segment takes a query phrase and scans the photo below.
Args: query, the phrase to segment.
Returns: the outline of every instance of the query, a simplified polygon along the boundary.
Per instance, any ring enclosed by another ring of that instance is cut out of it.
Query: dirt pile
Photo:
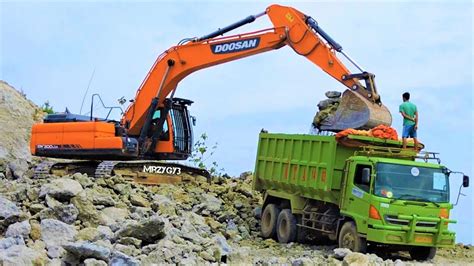
[[[31,127],[36,122],[41,120],[43,116],[41,109],[31,102],[21,93],[5,82],[0,80],[0,158],[0,175],[13,176],[20,177],[28,168],[28,164],[32,159],[30,154],[29,145]]]

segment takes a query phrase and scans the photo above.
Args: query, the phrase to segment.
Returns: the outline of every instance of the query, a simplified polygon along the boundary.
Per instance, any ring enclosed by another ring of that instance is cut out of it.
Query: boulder
[[[127,209],[121,208],[112,207],[108,207],[101,210],[100,213],[101,219],[105,225],[109,226],[124,222],[129,216],[129,212]]]
[[[25,245],[25,243],[23,237],[19,236],[15,236],[17,237],[12,237],[4,238],[0,239],[0,250],[4,250],[16,245]]]
[[[82,191],[76,196],[71,199],[71,203],[77,208],[79,212],[78,217],[82,222],[87,223],[91,225],[97,225],[101,223],[101,219],[99,213],[94,206],[90,198],[88,198],[88,195]]]
[[[13,160],[8,163],[8,167],[12,175],[12,177],[17,178],[19,178],[23,177],[28,170],[29,166],[27,160],[25,159],[18,158]]]
[[[132,237],[124,237],[115,242],[125,245],[132,245],[138,248],[140,248],[142,243],[142,240]]]
[[[360,253],[354,252],[350,253],[345,256],[342,264],[345,266],[351,265],[354,266],[360,266],[369,265],[369,263],[370,261],[368,256]]]
[[[112,266],[125,266],[123,265],[132,266],[136,266],[140,265],[140,262],[137,260],[121,252],[115,251],[114,253],[113,251],[112,257],[110,260],[109,265]]]
[[[64,205],[62,204],[53,208],[53,212],[54,214],[57,219],[68,224],[71,224],[75,222],[79,214],[79,210],[72,204]]]
[[[96,188],[98,189],[86,189],[86,193],[89,200],[91,200],[94,205],[113,206],[117,205],[112,196],[103,189]]]
[[[110,228],[106,226],[101,226],[101,225],[96,228],[98,232],[99,236],[99,239],[108,240],[112,239],[114,237],[114,233],[113,232]]]
[[[84,241],[88,241],[93,242],[99,239],[100,239],[100,233],[97,228],[89,227],[83,229],[78,232],[75,238],[77,240]]]
[[[111,252],[108,248],[94,244],[95,243],[85,242],[77,242],[75,243],[71,243],[63,245],[63,248],[74,256],[81,259],[90,258],[94,258],[96,259],[108,261]]]
[[[154,200],[151,206],[153,210],[158,211],[163,215],[171,216],[175,216],[176,214],[176,202],[173,201],[169,198],[163,195],[157,194],[158,195],[154,195],[153,200]]]
[[[338,91],[327,91],[325,94],[326,97],[329,98],[337,98],[341,97],[342,93]]]
[[[10,225],[7,230],[5,234],[5,237],[22,237],[23,239],[27,239],[31,231],[31,227],[29,223],[29,221],[24,221],[22,222],[18,222]]]
[[[203,210],[207,210],[211,212],[217,212],[221,210],[222,205],[223,201],[218,198],[210,194],[202,194],[199,198],[201,203],[193,207],[193,211],[195,212]]]
[[[16,245],[4,250],[0,250],[0,265],[45,265],[47,259],[43,253],[27,247],[23,245]]]
[[[318,103],[318,107],[320,111],[327,109],[332,105],[337,104],[340,102],[340,99],[336,98],[331,98],[323,100]]]
[[[162,218],[156,216],[145,220],[141,222],[137,222],[133,221],[126,224],[120,229],[115,233],[116,238],[131,237],[142,240],[145,243],[151,243],[164,237],[166,233],[163,231],[165,223]]]
[[[87,188],[93,186],[94,182],[87,176],[87,174],[78,173],[74,173],[72,176],[72,178],[80,183],[83,188]]]
[[[108,265],[107,262],[103,261],[104,260],[99,260],[91,258],[84,260],[84,266],[106,266]]]
[[[20,209],[16,204],[7,199],[0,196],[0,221],[3,220],[7,223],[12,222],[18,219],[20,215],[21,214]]]
[[[42,198],[48,195],[52,196],[56,199],[64,201],[70,199],[75,196],[83,190],[82,186],[78,181],[68,178],[58,178],[60,179],[55,179],[50,182],[43,185],[40,190],[39,197]]]
[[[63,248],[61,246],[69,242],[73,241],[77,233],[76,229],[73,226],[54,219],[46,219],[41,221],[41,240],[44,241],[48,250],[48,256],[52,258],[56,258],[62,256],[64,252]]]
[[[150,203],[144,198],[138,194],[134,193],[132,194],[131,194],[129,199],[131,204],[136,206],[143,207],[149,207],[150,205]]]
[[[333,250],[335,258],[340,260],[344,259],[347,255],[352,253],[352,251],[346,248],[337,248]]]

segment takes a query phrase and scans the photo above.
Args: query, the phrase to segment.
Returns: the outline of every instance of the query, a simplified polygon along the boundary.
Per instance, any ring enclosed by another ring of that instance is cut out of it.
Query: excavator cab
[[[139,141],[142,145],[141,157],[148,159],[177,160],[186,160],[192,152],[193,138],[193,134],[192,127],[193,123],[187,107],[193,103],[191,100],[179,98],[169,98],[165,100],[164,106],[159,108],[153,112],[146,136]]]

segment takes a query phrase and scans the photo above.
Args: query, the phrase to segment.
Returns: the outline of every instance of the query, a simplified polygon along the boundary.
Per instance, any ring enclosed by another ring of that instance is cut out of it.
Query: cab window
[[[152,131],[155,132],[153,131],[157,130],[157,126],[158,122],[161,117],[161,110],[156,110],[153,115],[152,120]],[[169,134],[168,125],[167,121],[164,121],[163,128],[161,135],[160,134],[159,140],[169,140]]]
[[[354,180],[354,184],[359,188],[368,193],[370,192],[370,181],[371,177],[372,169],[370,165],[369,165],[360,164],[356,166]],[[369,171],[369,178],[368,182],[363,178],[364,174],[364,169],[368,169]]]

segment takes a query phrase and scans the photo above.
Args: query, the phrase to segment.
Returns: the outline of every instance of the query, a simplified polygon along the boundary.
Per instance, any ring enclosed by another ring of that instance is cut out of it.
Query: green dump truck
[[[450,202],[449,177],[452,172],[441,164],[437,154],[428,152],[418,153],[411,149],[401,149],[401,143],[397,141],[350,135],[337,141],[334,136],[275,134],[260,133],[253,185],[254,189],[263,193],[264,197],[261,218],[261,233],[264,238],[275,238],[281,243],[328,238],[334,241],[338,241],[339,247],[348,248],[357,252],[365,252],[368,245],[394,248],[398,250],[408,250],[413,259],[424,260],[434,258],[437,247],[452,247],[455,243],[455,233],[448,229],[448,224],[456,221],[449,219],[449,212],[453,206]],[[469,178],[463,174],[463,187],[469,186]]]

